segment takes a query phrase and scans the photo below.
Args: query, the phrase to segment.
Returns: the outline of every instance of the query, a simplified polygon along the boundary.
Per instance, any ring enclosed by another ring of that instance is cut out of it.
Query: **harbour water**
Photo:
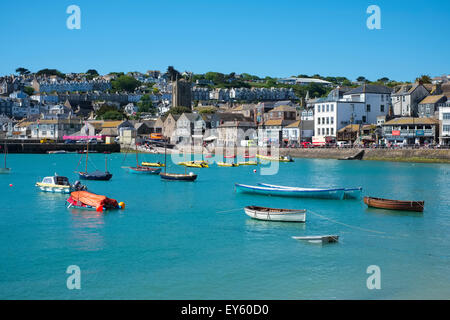
[[[292,163],[280,163],[279,174],[268,176],[259,175],[260,168],[253,166],[230,168],[218,167],[214,164],[204,169],[187,168],[199,175],[196,182],[161,181],[159,176],[131,174],[121,168],[124,155],[110,153],[108,167],[114,176],[109,182],[87,181],[88,189],[126,203],[126,210],[101,213],[66,208],[66,195],[39,192],[34,185],[36,181],[54,173],[67,176],[73,183],[77,178],[74,172],[80,156],[75,154],[35,155],[9,154],[7,165],[13,169],[10,174],[0,175],[1,196],[0,225],[0,299],[437,299],[450,299],[450,165],[364,161],[350,161],[299,159]],[[361,200],[316,200],[237,194],[234,190],[235,182],[252,184],[260,182],[307,187],[363,187],[363,195],[408,200],[425,200],[424,213],[409,213],[367,208]],[[247,205],[308,209],[306,224],[266,222],[251,220],[242,210]],[[319,245],[293,240],[292,236],[322,235],[337,234],[341,237],[337,244]],[[66,268],[75,264],[81,268],[81,290],[68,290]],[[378,265],[381,271],[381,290],[368,290],[366,283],[369,276],[366,271],[369,265]],[[89,157],[99,169],[103,169],[104,154],[94,154]],[[141,160],[150,162],[163,161],[165,155],[142,155]],[[172,165],[170,172],[185,172],[182,167]]]

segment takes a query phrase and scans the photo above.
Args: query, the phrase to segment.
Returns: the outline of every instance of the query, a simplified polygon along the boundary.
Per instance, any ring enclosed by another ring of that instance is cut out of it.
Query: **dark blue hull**
[[[112,178],[112,174],[108,172],[106,172],[101,174],[95,173],[97,174],[83,173],[79,172],[79,178],[83,180],[91,180],[106,181],[110,180]]]

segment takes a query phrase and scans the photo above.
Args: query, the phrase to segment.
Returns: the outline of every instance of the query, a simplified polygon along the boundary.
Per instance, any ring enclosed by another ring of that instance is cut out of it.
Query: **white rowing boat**
[[[306,209],[285,209],[271,208],[255,206],[248,206],[244,208],[245,213],[250,217],[254,219],[268,221],[291,222],[305,222],[306,218]]]
[[[319,236],[293,236],[292,238],[296,240],[303,240],[315,243],[329,243],[338,242],[339,236],[337,235],[323,235]]]

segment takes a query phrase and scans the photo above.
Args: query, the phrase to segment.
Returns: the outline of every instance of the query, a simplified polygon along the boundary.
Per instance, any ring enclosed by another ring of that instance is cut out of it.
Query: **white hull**
[[[338,242],[339,236],[335,235],[326,235],[322,236],[293,236],[292,238],[296,240],[303,240],[315,243],[327,243]]]
[[[69,194],[71,192],[71,188],[62,188],[54,187],[42,186],[38,186],[38,188],[42,191],[46,192],[59,193]]]
[[[250,217],[254,219],[268,221],[291,222],[306,222],[306,210],[299,210],[296,212],[291,213],[271,211],[272,212],[253,210],[255,209],[244,208],[245,213]]]

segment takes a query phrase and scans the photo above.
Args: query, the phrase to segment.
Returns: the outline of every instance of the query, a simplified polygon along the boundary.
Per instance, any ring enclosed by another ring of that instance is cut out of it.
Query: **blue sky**
[[[265,0],[174,0],[170,1],[150,0],[108,1],[62,0],[42,1],[4,1],[0,13],[0,27],[3,32],[0,44],[0,74],[10,74],[19,66],[35,71],[45,68],[56,68],[63,72],[83,72],[93,67],[101,73],[116,71],[166,70],[169,64],[181,71],[187,70],[199,73],[211,71],[240,73],[245,72],[262,76],[282,77],[303,74],[318,74],[326,76],[344,76],[353,79],[361,75],[373,80],[386,76],[396,80],[413,80],[421,74],[438,75],[450,72],[450,32],[448,26],[450,1],[384,0],[359,1],[331,0],[312,1],[290,0],[269,1]],[[81,7],[81,30],[66,29],[67,8],[71,3]],[[381,8],[381,30],[370,30],[366,27],[367,7],[374,4]]]

